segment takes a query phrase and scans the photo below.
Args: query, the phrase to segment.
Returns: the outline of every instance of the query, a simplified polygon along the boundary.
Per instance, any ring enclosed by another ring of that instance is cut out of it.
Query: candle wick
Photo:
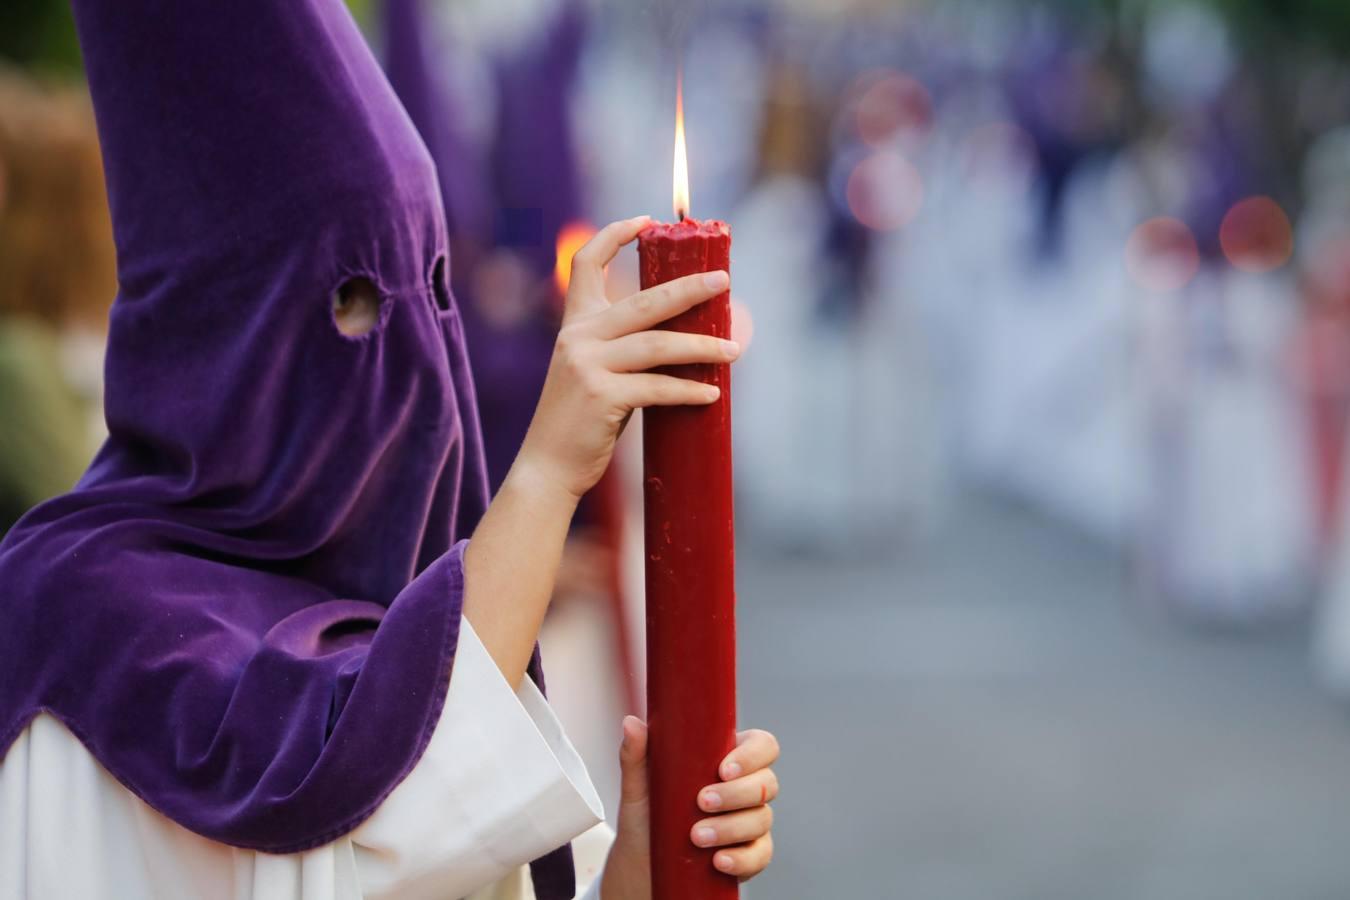
[[[685,213],[679,210],[678,215],[679,222],[683,222],[685,218]]]

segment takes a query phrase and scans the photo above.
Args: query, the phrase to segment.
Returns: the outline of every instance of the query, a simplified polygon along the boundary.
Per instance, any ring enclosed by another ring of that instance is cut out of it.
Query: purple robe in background
[[[0,543],[0,753],[44,709],[65,723],[107,770],[148,804],[188,829],[225,844],[277,853],[301,851],[335,839],[363,821],[416,764],[440,716],[457,642],[462,603],[462,542],[485,508],[488,496],[462,328],[446,281],[447,237],[432,161],[340,0],[197,2],[186,0],[74,1],[96,111],[117,246],[120,291],[112,310],[106,372],[107,441],[74,491],[36,507]],[[383,299],[379,324],[363,338],[343,336],[333,322],[333,292],[356,276],[372,281]],[[572,897],[571,857],[566,846],[535,864],[540,897]]]
[[[383,7],[384,67],[389,81],[427,146],[436,168],[451,241],[485,242],[490,234],[491,200],[483,169],[484,163],[468,138],[457,127],[459,120],[450,92],[440,90],[438,76],[432,70],[429,60],[433,50],[426,40],[427,30],[419,0],[386,0]],[[452,282],[456,282],[461,259],[451,273]]]
[[[1181,218],[1191,228],[1201,254],[1210,258],[1220,258],[1222,254],[1219,237],[1222,220],[1233,205],[1256,190],[1253,166],[1223,104],[1217,101],[1187,117],[1184,142],[1188,156],[1187,163],[1195,175],[1187,181],[1187,192],[1181,211]]]
[[[1071,39],[1056,32],[1033,40],[1023,56],[1004,77],[1004,89],[1017,122],[1031,138],[1036,151],[1039,175],[1036,186],[1039,218],[1038,251],[1042,259],[1056,259],[1063,250],[1064,201],[1073,173],[1090,155],[1106,146],[1106,136],[1083,129],[1081,120],[1092,101],[1091,89],[1083,69],[1084,62],[1071,52]]]
[[[526,257],[539,278],[551,278],[556,258],[556,237],[564,226],[582,214],[581,188],[570,120],[570,105],[585,34],[583,15],[578,3],[567,0],[547,27],[497,63],[497,117],[491,176],[498,208],[496,230],[498,246],[510,246]]]
[[[533,415],[550,362],[558,325],[557,312],[549,302],[557,236],[563,226],[581,216],[580,183],[572,137],[569,105],[584,38],[584,15],[578,4],[568,1],[543,30],[496,62],[497,114],[490,165],[483,163],[454,125],[451,103],[428,65],[427,31],[418,0],[385,0],[386,71],[427,144],[438,169],[453,242],[474,247],[473,259],[456,267],[453,284],[461,303],[480,409],[490,486],[497,489],[513,462]],[[524,319],[504,328],[483,312],[494,298],[476,295],[469,266],[502,249],[519,256],[539,290],[533,292],[538,303]]]

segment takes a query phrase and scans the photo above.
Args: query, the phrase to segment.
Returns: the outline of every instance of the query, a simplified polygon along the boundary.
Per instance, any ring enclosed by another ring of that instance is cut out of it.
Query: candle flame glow
[[[557,238],[554,278],[556,288],[559,296],[566,295],[569,286],[574,255],[596,234],[596,229],[587,222],[579,220],[567,223],[560,231]]]
[[[688,215],[690,206],[686,144],[685,140],[681,74],[677,79],[676,115],[673,174],[673,198],[675,215],[680,222]]]

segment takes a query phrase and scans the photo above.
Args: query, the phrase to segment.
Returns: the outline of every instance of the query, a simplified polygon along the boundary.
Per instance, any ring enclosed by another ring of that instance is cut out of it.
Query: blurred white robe
[[[40,714],[14,743],[0,764],[0,900],[143,900],[358,900],[362,898],[516,900],[533,899],[527,862],[575,837],[578,889],[587,900],[598,900],[599,875],[612,837],[591,779],[544,697],[528,678],[513,692],[468,622],[464,619],[444,710],[422,759],[366,822],[340,839],[303,853],[275,855],[232,847],[201,837],[158,813],[114,779],[55,717]]]

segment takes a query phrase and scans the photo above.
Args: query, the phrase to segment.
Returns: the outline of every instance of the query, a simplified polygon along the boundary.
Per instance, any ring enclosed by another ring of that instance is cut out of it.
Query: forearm
[[[512,688],[518,688],[523,679],[552,594],[565,541],[578,498],[520,460],[516,462],[475,531],[465,553],[464,614]]]
[[[642,334],[726,289],[729,276],[724,272],[686,276],[610,304],[604,290],[604,267],[648,222],[647,216],[610,224],[575,255],[565,314],[539,402],[518,458],[469,543],[465,559],[464,613],[510,685],[520,686],[555,584],[568,527],[579,499],[605,471],[621,428],[634,409],[654,405],[707,405],[718,397],[717,387],[651,370],[671,365],[730,362],[740,353],[738,344],[709,336],[659,331]]]

